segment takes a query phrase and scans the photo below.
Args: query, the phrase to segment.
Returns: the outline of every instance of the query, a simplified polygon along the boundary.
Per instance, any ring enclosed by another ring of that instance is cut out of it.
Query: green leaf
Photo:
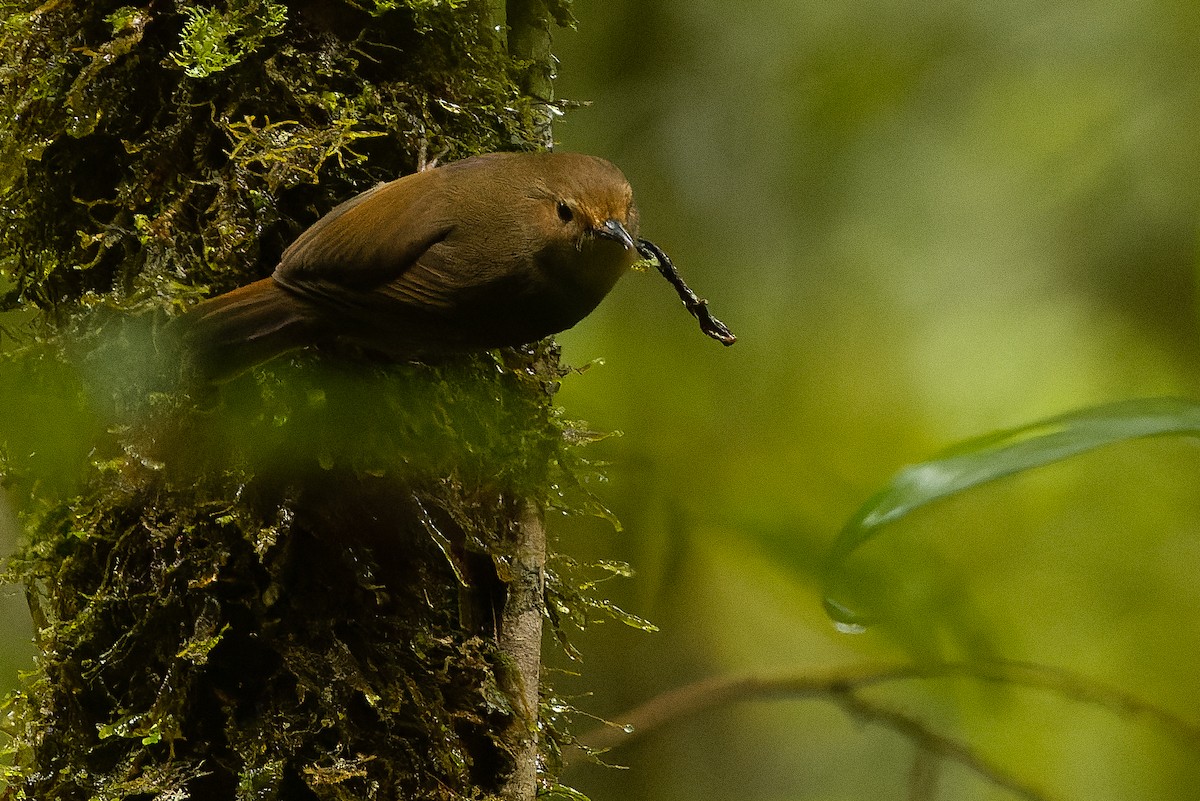
[[[1008,476],[1058,462],[1101,447],[1133,439],[1159,436],[1200,435],[1200,403],[1183,399],[1159,398],[1124,401],[1074,411],[1021,427],[993,433],[958,444],[931,460],[907,467],[896,474],[889,484],[864,504],[843,528],[832,547],[826,566],[825,607],[834,621],[850,628],[869,624],[871,616],[835,598],[830,589],[836,582],[848,557],[860,546],[877,536],[883,527],[937,501]]]

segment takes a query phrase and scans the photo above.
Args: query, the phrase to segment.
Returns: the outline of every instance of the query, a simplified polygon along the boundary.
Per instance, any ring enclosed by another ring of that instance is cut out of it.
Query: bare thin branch
[[[915,751],[909,781],[909,801],[933,801],[936,796],[941,774],[942,757],[919,744]]]
[[[518,708],[513,724],[512,741],[518,751],[514,755],[515,770],[506,778],[501,794],[507,801],[533,801],[537,790],[536,775],[538,748],[538,720],[541,659],[540,649],[542,629],[545,576],[546,538],[542,509],[533,500],[525,500],[522,506],[518,523],[516,549],[511,567],[513,575],[508,584],[507,598],[502,612],[498,647],[512,662],[512,668],[503,675],[504,687]]]
[[[855,718],[885,727],[917,743],[920,748],[942,758],[956,762],[980,776],[987,781],[1029,801],[1053,801],[1053,797],[1031,784],[1015,776],[969,746],[935,731],[922,721],[916,718],[867,700],[852,690],[844,690],[834,694],[831,699]]]
[[[1190,720],[1125,691],[1060,668],[1025,662],[1000,660],[991,662],[944,663],[927,665],[852,666],[817,672],[772,676],[751,674],[709,678],[666,692],[617,717],[618,721],[579,737],[579,747],[585,752],[600,752],[615,748],[672,722],[722,705],[764,698],[818,698],[835,704],[857,719],[882,726],[912,740],[920,750],[914,768],[910,796],[915,799],[928,798],[937,782],[937,762],[952,760],[994,784],[1030,801],[1049,801],[1054,797],[1013,774],[962,742],[938,732],[919,719],[864,697],[863,691],[887,683],[955,678],[1009,685],[1053,693],[1065,699],[1102,708],[1120,716],[1143,718],[1178,739],[1200,743],[1200,722]]]

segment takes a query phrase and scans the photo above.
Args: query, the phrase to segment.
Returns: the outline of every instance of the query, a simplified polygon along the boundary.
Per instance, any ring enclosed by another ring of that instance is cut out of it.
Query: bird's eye
[[[558,216],[562,222],[567,223],[571,222],[575,216],[569,205],[566,202],[560,201],[557,204],[557,212]]]

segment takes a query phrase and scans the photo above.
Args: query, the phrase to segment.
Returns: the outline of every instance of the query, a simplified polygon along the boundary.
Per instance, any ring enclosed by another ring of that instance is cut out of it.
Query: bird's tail
[[[250,369],[279,355],[315,342],[318,321],[310,304],[279,286],[272,278],[266,278],[203,302],[189,311],[179,320],[185,378],[206,383],[223,383]]]

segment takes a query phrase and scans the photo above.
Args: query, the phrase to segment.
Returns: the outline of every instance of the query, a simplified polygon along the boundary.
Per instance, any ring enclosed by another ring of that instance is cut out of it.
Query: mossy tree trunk
[[[187,398],[172,385],[172,357],[159,334],[164,320],[194,298],[267,274],[290,239],[347,195],[437,159],[548,143],[549,26],[567,19],[564,1],[336,0],[117,3],[50,0],[1,3],[0,192],[3,310],[20,312],[20,336],[3,351],[0,396],[29,411],[29,425],[6,430],[3,477],[31,530],[31,542],[9,567],[27,586],[41,647],[37,671],[8,707],[16,748],[5,799],[269,799],[532,798],[536,784],[539,656],[545,550],[542,507],[561,462],[563,437],[549,401],[560,375],[552,347],[492,354],[436,366],[377,364],[353,353],[307,354],[260,368],[205,398]]]

